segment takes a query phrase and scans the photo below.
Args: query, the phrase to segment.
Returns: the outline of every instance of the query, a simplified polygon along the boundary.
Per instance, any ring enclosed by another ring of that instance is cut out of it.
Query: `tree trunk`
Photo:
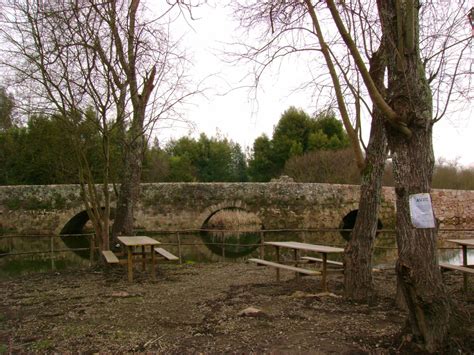
[[[116,211],[112,231],[112,235],[115,242],[117,236],[122,235],[133,235],[134,219],[134,211],[135,205],[140,193],[140,187],[142,166],[144,143],[144,138],[142,134],[138,135],[128,133],[132,139],[126,146],[124,154],[124,161],[123,174],[121,178],[121,184],[116,207]]]
[[[397,227],[398,260],[396,268],[398,281],[404,297],[409,314],[409,321],[413,333],[418,340],[425,344],[427,350],[436,351],[443,343],[447,334],[451,312],[449,300],[441,278],[437,258],[437,229],[417,229],[412,226],[408,199],[411,194],[430,191],[430,183],[433,160],[433,155],[431,147],[431,129],[427,130],[413,130],[414,134],[413,138],[408,142],[396,135],[389,138],[391,148],[394,155],[394,171],[396,188],[397,208]]]
[[[133,51],[136,45],[134,36],[129,36],[128,41],[129,54],[128,56],[130,69],[127,74],[127,78],[129,82],[131,101],[133,108],[133,115],[130,127],[125,140],[125,145],[123,174],[121,178],[121,184],[116,207],[116,212],[114,222],[112,229],[112,236],[115,242],[117,235],[133,235],[134,217],[134,208],[140,193],[140,187],[143,159],[146,142],[144,128],[144,124],[147,105],[155,85],[156,66],[153,66],[149,74],[145,76],[141,93],[138,92],[139,86],[137,82],[136,63],[136,55]],[[134,33],[137,8],[139,4],[139,0],[133,0],[130,6],[130,34]]]
[[[412,132],[412,136],[408,138],[392,127],[386,126],[389,145],[392,155],[396,193],[397,219],[396,227],[399,259],[396,267],[398,280],[409,312],[409,323],[415,338],[429,351],[437,351],[446,339],[451,315],[451,306],[442,281],[437,259],[437,228],[421,229],[414,228],[411,222],[409,207],[409,195],[430,192],[434,160],[432,145],[432,102],[431,91],[427,81],[419,50],[418,23],[418,1],[378,0],[379,11],[382,22],[383,32],[388,38],[389,52],[396,54],[388,57],[388,94],[390,106],[396,111],[399,120],[405,123]]]
[[[374,114],[372,120],[371,135],[367,151],[366,163],[366,167],[362,173],[359,207],[356,222],[352,231],[350,240],[345,248],[344,263],[344,284],[345,296],[353,300],[361,302],[371,302],[374,296],[372,274],[372,259],[378,221],[378,213],[379,209],[382,183],[382,177],[384,172],[385,160],[387,155],[385,130],[381,118],[378,114]]]
[[[357,219],[349,242],[346,248],[344,260],[345,268],[344,278],[346,297],[363,302],[369,302],[373,296],[372,271],[372,261],[373,247],[378,221],[378,212],[380,200],[381,183],[386,155],[386,139],[381,114],[378,109],[374,109],[371,131],[371,135],[366,159],[364,161],[356,131],[352,127],[339,81],[327,44],[324,39],[316,12],[310,0],[305,0],[306,7],[311,17],[314,28],[332,80],[338,101],[338,105],[345,128],[349,135],[354,151],[357,164],[360,170],[362,179],[361,186],[361,194]],[[370,76],[374,77],[372,81],[374,86],[380,86],[379,91],[382,92],[385,66],[384,53],[384,47],[383,43],[371,59],[371,69]]]
[[[378,221],[378,215],[385,162],[387,155],[387,142],[382,113],[374,106],[373,111],[369,143],[367,149],[364,169],[361,173],[361,184],[359,208],[356,221],[349,241],[345,249],[344,260],[344,284],[345,296],[355,301],[371,303],[374,296],[372,274],[372,259]],[[384,46],[383,42],[379,49],[373,55],[370,61],[370,74],[381,93],[385,92],[383,85],[384,73],[386,66]]]

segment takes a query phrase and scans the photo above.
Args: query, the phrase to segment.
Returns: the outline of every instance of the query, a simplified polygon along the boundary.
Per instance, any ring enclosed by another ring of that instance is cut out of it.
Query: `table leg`
[[[151,250],[150,249],[151,254],[152,272],[152,279],[155,280],[155,254],[153,245],[150,246]]]
[[[144,245],[141,246],[142,262],[142,270],[145,271],[146,271],[146,246]]]
[[[294,266],[297,267],[298,267],[298,250],[296,249],[294,249],[294,258],[295,262]],[[295,276],[297,280],[299,280],[300,274],[297,272],[295,272]]]
[[[280,250],[279,246],[275,246],[276,252],[276,262],[279,263],[280,259]],[[276,277],[278,283],[280,280],[280,269],[278,268],[276,268]]]
[[[468,263],[467,246],[468,245],[462,245],[463,265],[463,266],[467,267]],[[468,286],[468,277],[467,273],[463,272],[463,283],[464,291],[467,292]]]
[[[322,261],[323,259],[322,268],[322,286],[323,292],[327,292],[327,277],[326,279],[327,273],[327,255],[326,253],[322,253]]]
[[[127,260],[128,276],[128,280],[129,282],[133,282],[133,264],[132,251],[132,247],[127,247]]]

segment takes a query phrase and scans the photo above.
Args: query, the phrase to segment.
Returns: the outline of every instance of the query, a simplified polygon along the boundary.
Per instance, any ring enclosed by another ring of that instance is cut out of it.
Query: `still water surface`
[[[201,262],[214,261],[224,258],[231,260],[241,258],[256,257],[260,255],[260,242],[263,235],[264,241],[296,241],[308,243],[344,247],[346,242],[338,232],[263,232],[238,233],[226,231],[227,232],[202,232],[198,234],[182,234],[180,238],[183,244],[189,243],[198,245],[183,245],[182,254],[185,259]],[[377,238],[374,253],[374,266],[394,266],[397,259],[396,241],[393,233],[380,233]],[[462,252],[457,245],[444,241],[457,236],[440,234],[439,257],[440,262],[446,262],[458,265],[462,264]],[[172,243],[176,236],[168,235],[157,235],[156,238],[166,243],[166,241]],[[266,246],[265,251],[265,258],[272,259],[274,255],[273,247]],[[474,249],[469,249],[468,254],[468,263],[474,264]],[[330,255],[331,260],[342,260],[342,255]],[[292,259],[292,250],[282,250],[284,257],[286,252],[288,257]],[[168,248],[175,249],[170,244]]]
[[[148,235],[160,241],[166,249],[176,255],[181,255],[184,262],[243,261],[250,257],[260,257],[260,247],[261,237],[265,241],[295,241],[344,247],[346,242],[338,232],[273,232],[265,231],[242,233],[237,233],[229,231],[223,232],[179,233],[181,234],[144,231],[140,234]],[[51,245],[49,238],[41,238],[29,237],[10,240],[0,239],[0,254],[9,253],[22,253],[34,251],[42,251],[46,253],[39,255],[22,255],[0,258],[0,267],[3,268],[13,260],[29,261],[26,259],[44,261],[47,268],[54,264],[64,263],[73,265],[88,264],[89,246],[88,238],[84,238],[80,246],[87,249],[82,253],[87,257],[83,259],[74,253],[57,237],[54,241],[54,249],[66,251],[54,256],[55,261],[51,262],[49,252]],[[377,238],[375,247],[373,264],[377,267],[390,267],[396,264],[397,256],[397,250],[393,233],[380,233]],[[460,235],[450,234],[440,234],[439,253],[440,262],[445,262],[457,265],[462,264],[462,250],[453,243],[446,242],[446,239],[467,238],[473,238],[473,235]],[[275,249],[267,245],[264,249],[264,257],[271,260],[275,258]],[[289,259],[293,258],[293,251],[281,249],[282,256]],[[474,264],[474,249],[469,249],[468,254],[468,264]],[[330,255],[328,258],[341,261],[343,255]],[[181,245],[178,249],[178,239]]]

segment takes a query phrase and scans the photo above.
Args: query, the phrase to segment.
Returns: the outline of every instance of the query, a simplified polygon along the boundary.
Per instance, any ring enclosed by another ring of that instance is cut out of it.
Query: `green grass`
[[[7,354],[9,349],[8,346],[9,345],[4,344],[0,344],[0,354]]]
[[[47,259],[32,258],[10,259],[6,258],[0,262],[0,277],[16,276],[30,273],[45,272],[52,270],[51,260]],[[55,270],[63,270],[68,268],[81,266],[77,262],[65,259],[59,259],[54,261]]]
[[[51,340],[47,339],[43,339],[33,343],[30,347],[30,349],[34,351],[40,351],[38,352],[49,350],[53,348],[54,346],[53,342]]]

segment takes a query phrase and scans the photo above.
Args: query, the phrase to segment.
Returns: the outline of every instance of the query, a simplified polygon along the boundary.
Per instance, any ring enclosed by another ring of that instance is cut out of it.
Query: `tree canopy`
[[[169,157],[169,172],[168,181],[198,181],[207,182],[222,181],[226,182],[247,181],[245,156],[239,144],[233,142],[226,138],[214,137],[209,138],[202,132],[198,140],[188,137],[184,137],[170,142],[164,149]]]
[[[268,181],[272,178],[281,174],[286,163],[290,158],[300,156],[307,152],[321,150],[335,150],[344,148],[348,146],[348,139],[341,122],[337,119],[332,111],[323,112],[311,118],[307,113],[300,109],[291,107],[283,113],[274,130],[272,140],[263,135],[256,139],[253,146],[253,155],[249,162],[249,175],[253,181]]]
[[[5,130],[13,127],[14,123],[13,114],[13,110],[15,105],[15,101],[13,95],[7,92],[7,91],[4,87],[0,87],[0,130]]]

